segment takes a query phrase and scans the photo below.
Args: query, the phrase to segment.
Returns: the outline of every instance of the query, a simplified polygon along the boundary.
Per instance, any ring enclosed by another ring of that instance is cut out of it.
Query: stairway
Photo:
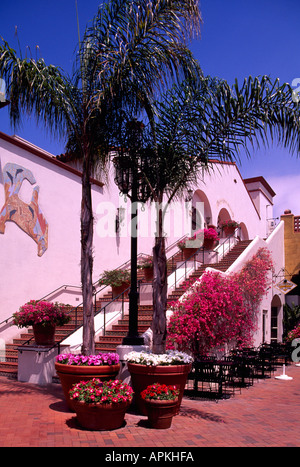
[[[18,368],[18,352],[17,348],[22,345],[31,338],[33,343],[33,332],[32,328],[28,328],[27,332],[23,331],[17,338],[13,339],[13,342],[6,344],[5,351],[5,361],[0,362],[0,376],[6,376],[12,378],[17,378]],[[71,317],[71,321],[63,326],[59,327],[56,327],[55,338],[55,342],[60,342],[64,336],[75,330],[75,309],[70,311]],[[83,311],[82,307],[77,307],[77,325],[82,324],[83,320]]]
[[[113,325],[111,330],[105,332],[105,336],[99,337],[95,344],[96,352],[115,352],[117,346],[122,344],[123,338],[127,335],[129,328],[129,316],[127,315],[122,319],[118,320],[117,324]],[[150,326],[152,321],[152,306],[140,306],[138,313],[138,332],[141,336]]]
[[[95,344],[96,353],[103,352],[112,352],[116,351],[116,347],[121,344],[124,336],[126,336],[129,328],[129,316],[125,315],[123,319],[118,320],[104,336],[99,337]],[[18,353],[17,348],[33,337],[33,333],[30,328],[27,333],[23,333],[10,344],[6,344],[5,355],[5,361],[0,363],[0,375],[17,378],[18,366]],[[189,276],[188,281],[198,279],[208,266],[224,272],[228,269],[250,243],[252,241],[241,241],[233,247],[231,251],[217,264],[203,264]],[[152,315],[153,311],[151,306],[140,306],[138,317],[138,331],[141,335],[150,327],[152,320]],[[69,324],[56,328],[55,341],[57,342],[61,341],[62,337],[75,329],[75,310],[71,311],[71,320]],[[185,291],[186,282],[182,282],[168,297],[168,303],[176,301]],[[109,291],[98,303],[100,308],[102,300],[108,301],[112,299],[112,295]],[[82,323],[82,308],[78,307],[77,324]],[[180,261],[184,259],[180,251],[174,260]],[[168,263],[168,274],[172,273],[172,265]],[[143,280],[142,276],[139,272],[139,280]]]
[[[181,284],[169,295],[168,300],[169,304],[177,300],[185,291],[185,287],[188,281],[193,280],[197,280],[203,273],[208,266],[210,266],[218,270],[225,272],[229,267],[240,255],[251,242],[250,240],[248,241],[242,241],[235,245],[229,253],[217,264],[204,264],[192,273],[190,275],[187,281]],[[123,320],[119,320],[118,323],[113,326],[111,331],[107,331],[105,336],[99,337],[96,343],[96,351],[107,351],[114,352],[117,346],[121,344],[123,337],[127,335],[129,318],[127,315]],[[145,331],[150,327],[152,320],[152,306],[143,307],[139,306],[138,325],[138,330],[141,335]],[[176,260],[181,261],[183,258],[180,252]],[[169,274],[172,266],[168,265]]]
[[[188,279],[181,284],[172,292],[168,298],[168,302],[169,304],[178,300],[182,296],[186,289],[186,286],[199,278],[204,272],[206,268],[211,267],[222,272],[226,272],[227,270],[236,260],[247,247],[251,242],[251,240],[245,240],[241,241],[234,246],[231,251],[230,250],[219,263],[209,264],[202,264],[199,268],[189,275]]]

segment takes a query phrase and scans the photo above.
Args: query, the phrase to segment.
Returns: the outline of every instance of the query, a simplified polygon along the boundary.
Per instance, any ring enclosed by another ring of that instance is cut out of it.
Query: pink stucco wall
[[[2,172],[6,163],[17,164],[31,171],[39,188],[39,206],[49,226],[48,250],[41,256],[37,256],[37,244],[13,222],[7,222],[5,233],[0,235],[1,278],[0,285],[0,322],[8,317],[28,300],[41,298],[63,285],[73,286],[50,297],[56,300],[76,305],[81,301],[80,286],[80,227],[81,181],[79,172],[54,159],[52,155],[21,140],[16,140],[0,133],[0,210],[5,202]],[[167,247],[171,246],[184,234],[188,234],[191,223],[192,205],[198,202],[204,202],[204,220],[214,225],[218,225],[218,217],[225,214],[243,224],[243,231],[250,239],[256,236],[265,237],[267,228],[267,216],[272,217],[272,200],[261,191],[254,194],[259,197],[259,211],[255,205],[235,164],[216,164],[210,174],[199,174],[199,179],[194,188],[193,198],[189,204],[182,201],[170,206],[166,226],[168,232]],[[94,281],[105,270],[117,267],[130,259],[130,201],[125,202],[114,182],[113,171],[103,185],[95,182],[92,186],[93,206],[95,223],[94,236]],[[138,251],[150,255],[154,243],[155,219],[154,213],[149,206],[139,213],[139,228]],[[24,202],[30,202],[33,187],[28,181],[24,180],[19,195]],[[118,207],[123,209],[124,218],[118,235],[115,231],[115,219]],[[176,247],[168,251],[168,255],[176,253]]]

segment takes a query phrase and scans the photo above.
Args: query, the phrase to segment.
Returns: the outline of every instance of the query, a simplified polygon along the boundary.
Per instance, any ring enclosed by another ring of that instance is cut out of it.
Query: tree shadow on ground
[[[198,409],[189,407],[181,406],[179,414],[179,416],[186,417],[193,419],[202,419],[218,423],[227,423],[224,419],[217,415],[212,413],[206,412],[197,408]]]

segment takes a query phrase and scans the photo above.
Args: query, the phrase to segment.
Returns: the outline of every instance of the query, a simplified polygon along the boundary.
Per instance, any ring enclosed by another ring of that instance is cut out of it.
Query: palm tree
[[[153,352],[164,353],[166,344],[167,265],[163,227],[164,213],[175,196],[183,194],[189,186],[193,186],[200,168],[210,170],[210,160],[238,160],[240,148],[244,148],[250,157],[250,148],[274,141],[288,148],[293,152],[300,153],[300,130],[299,107],[293,100],[293,91],[288,84],[280,85],[277,79],[274,83],[267,77],[246,79],[240,88],[237,82],[231,88],[226,81],[199,76],[199,79],[177,85],[167,92],[163,100],[156,104],[156,119],[152,127],[152,138],[147,150],[151,162],[149,171],[143,171],[152,193],[152,199],[158,204],[157,219],[158,227],[153,251],[154,275],[153,289],[154,311],[152,326],[153,336]]]
[[[83,39],[79,44],[78,58],[74,75],[70,76],[62,70],[52,65],[46,65],[43,59],[36,60],[18,57],[16,52],[5,41],[0,47],[0,76],[5,80],[10,103],[10,116],[12,124],[16,127],[25,113],[35,116],[38,124],[43,123],[55,136],[66,137],[66,151],[82,160],[81,246],[81,276],[84,314],[82,351],[85,355],[94,353],[94,325],[92,280],[93,262],[93,216],[90,177],[94,166],[98,164],[102,167],[107,161],[108,147],[110,139],[110,125],[120,114],[120,109],[130,109],[137,114],[143,111],[154,121],[151,113],[154,96],[172,79],[192,74],[198,65],[185,45],[186,37],[199,29],[201,19],[197,0],[108,0],[100,6],[91,26],[86,29]]]

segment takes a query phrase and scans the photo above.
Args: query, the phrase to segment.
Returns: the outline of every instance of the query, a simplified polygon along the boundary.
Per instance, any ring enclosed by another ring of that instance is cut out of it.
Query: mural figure
[[[0,212],[0,233],[4,234],[5,230],[5,224],[8,220],[14,222],[36,242],[38,246],[38,256],[42,256],[48,247],[48,224],[40,210],[38,204],[39,186],[33,188],[32,198],[30,204],[25,203],[19,198],[18,194],[24,179],[28,180],[31,185],[35,185],[36,181],[31,171],[24,168],[16,164],[9,163],[4,166],[3,172],[5,199],[5,203]]]

